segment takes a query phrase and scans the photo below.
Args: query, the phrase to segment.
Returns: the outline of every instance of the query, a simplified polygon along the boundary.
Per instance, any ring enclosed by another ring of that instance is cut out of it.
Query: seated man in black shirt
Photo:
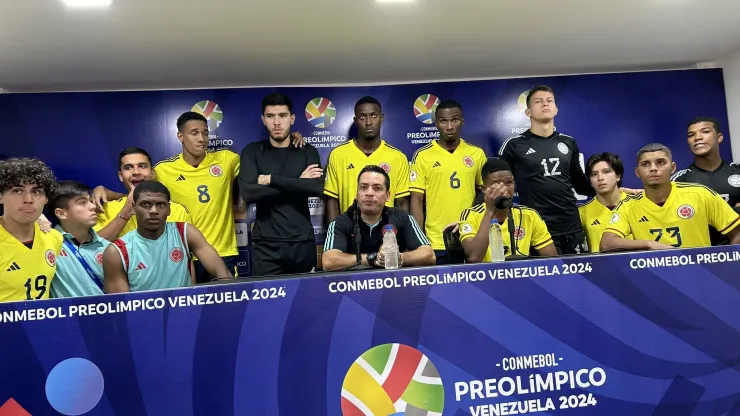
[[[358,187],[355,204],[329,224],[322,259],[323,269],[328,271],[350,267],[357,264],[354,234],[356,222],[359,222],[361,240],[360,244],[361,264],[379,268],[385,267],[383,249],[383,227],[391,223],[397,231],[396,236],[400,255],[399,266],[423,266],[435,264],[436,259],[429,241],[415,220],[407,211],[384,206],[390,197],[390,177],[380,166],[370,165],[362,169],[358,177]]]
[[[265,97],[262,103],[262,120],[268,131],[269,139],[251,143],[242,150],[239,180],[240,194],[246,203],[256,203],[256,217],[253,230],[253,261],[252,276],[311,272],[315,268],[317,261],[315,238],[308,205],[308,197],[320,197],[323,193],[324,179],[317,150],[310,143],[301,148],[295,147],[290,141],[290,129],[295,120],[290,99],[282,94],[274,93]]]

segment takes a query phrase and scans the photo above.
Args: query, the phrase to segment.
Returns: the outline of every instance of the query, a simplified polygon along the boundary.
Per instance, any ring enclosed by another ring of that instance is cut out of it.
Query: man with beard
[[[342,212],[346,211],[353,204],[357,191],[357,173],[366,166],[373,165],[380,166],[389,175],[391,183],[390,197],[385,205],[409,211],[409,163],[405,154],[382,139],[380,132],[384,117],[379,101],[372,97],[366,96],[357,101],[355,108],[354,124],[357,129],[357,138],[349,141],[333,149],[329,156],[327,168],[327,179],[324,191],[326,209],[325,216],[325,223],[329,224]]]
[[[256,217],[253,230],[253,262],[252,275],[257,276],[311,272],[315,267],[317,262],[315,238],[308,205],[308,198],[321,196],[324,185],[324,177],[319,155],[315,147],[309,144],[299,148],[292,144],[290,138],[291,127],[295,121],[291,100],[283,94],[275,93],[266,96],[262,102],[262,120],[268,132],[269,139],[248,144],[241,152],[241,170],[239,174],[239,189],[245,203],[256,203]]]

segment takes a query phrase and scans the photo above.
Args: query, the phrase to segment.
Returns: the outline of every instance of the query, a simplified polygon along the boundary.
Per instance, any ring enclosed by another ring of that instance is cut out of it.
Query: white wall
[[[732,54],[716,61],[717,65],[723,69],[724,80],[728,113],[729,125],[726,129],[730,137],[733,152],[733,161],[740,162],[740,49]]]

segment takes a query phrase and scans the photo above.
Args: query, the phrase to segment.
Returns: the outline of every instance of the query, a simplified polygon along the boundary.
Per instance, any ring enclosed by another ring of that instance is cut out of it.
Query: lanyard
[[[69,251],[71,251],[86,271],[95,284],[99,287],[102,291],[104,287],[102,282],[99,277],[92,269],[79,252],[76,246],[66,238],[64,240],[64,244]]]

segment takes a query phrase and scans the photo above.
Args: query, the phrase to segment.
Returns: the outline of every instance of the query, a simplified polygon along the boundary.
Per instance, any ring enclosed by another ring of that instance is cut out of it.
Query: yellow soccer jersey
[[[97,233],[112,221],[113,221],[126,203],[126,196],[117,200],[110,201],[104,205],[104,212],[98,215],[97,223],[93,228]],[[177,202],[170,201],[170,214],[166,222],[183,222],[192,223],[191,216],[185,207]],[[131,231],[135,230],[138,225],[136,217],[133,214],[117,237],[119,238]]]
[[[352,139],[333,149],[329,156],[325,183],[324,194],[339,200],[340,212],[344,212],[352,205],[357,193],[357,185],[359,172],[367,165],[377,165],[383,168],[390,176],[390,198],[386,205],[393,208],[395,199],[409,196],[409,163],[405,154],[382,139],[380,146],[370,156],[363,153],[355,144]]]
[[[206,239],[222,257],[238,255],[233,208],[233,184],[239,174],[240,156],[227,149],[207,151],[205,160],[196,168],[184,161],[181,154],[157,163],[154,168],[155,178],[166,186],[171,194],[171,199],[186,207],[192,218],[192,224],[202,232]]]
[[[462,140],[453,153],[449,152],[441,147],[436,140],[416,150],[411,162],[410,185],[410,192],[424,193],[426,197],[425,230],[434,250],[445,250],[442,234],[443,228],[457,220],[461,211],[471,206],[475,198],[476,188],[482,188],[483,184],[480,170],[487,160],[483,150]]]
[[[708,225],[711,225],[723,234],[727,234],[740,224],[740,216],[714,191],[702,185],[674,182],[670,195],[662,207],[655,204],[642,193],[630,196],[618,204],[613,213],[611,221],[604,231],[613,233],[623,237],[632,233],[634,240],[653,240],[665,244],[683,248],[706,247],[711,245]]]
[[[0,302],[19,301],[39,299],[49,299],[51,283],[56,271],[56,261],[61,249],[63,238],[58,231],[52,230],[48,233],[43,233],[39,228],[36,223],[33,243],[30,249],[0,226]]]
[[[536,210],[522,206],[515,206],[512,211],[515,227],[515,231],[514,236],[517,241],[518,255],[522,255],[529,256],[531,247],[538,250],[554,242],[553,241],[546,225]],[[486,209],[485,204],[480,204],[470,208],[463,210],[460,216],[459,223],[460,240],[464,241],[467,239],[475,237],[480,227]],[[504,221],[501,225],[502,235],[504,239],[504,245],[510,248],[506,253],[507,257],[512,255],[510,237],[507,221]],[[491,262],[491,257],[490,250],[486,250],[486,253],[481,262]]]
[[[594,253],[598,252],[602,234],[611,219],[612,214],[612,210],[602,204],[595,198],[578,208],[581,222],[586,235],[589,252]],[[622,191],[620,197],[620,201],[624,200],[628,195]],[[625,238],[632,239],[631,234]]]

